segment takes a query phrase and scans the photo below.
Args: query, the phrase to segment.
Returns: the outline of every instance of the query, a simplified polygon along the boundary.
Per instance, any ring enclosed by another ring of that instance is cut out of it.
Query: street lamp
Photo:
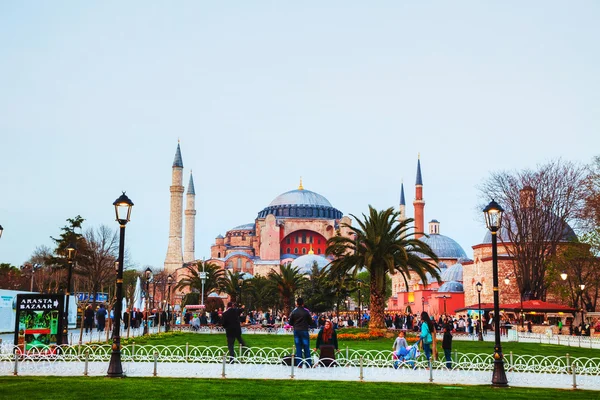
[[[168,275],[167,280],[168,291],[167,294],[167,306],[166,315],[165,328],[165,332],[169,332],[170,330],[170,303],[171,291],[171,287],[173,280],[172,275]]]
[[[2,226],[0,224],[0,239],[2,236],[3,230],[4,230]]]
[[[66,246],[68,266],[67,285],[65,293],[66,298],[65,313],[63,318],[63,322],[62,339],[61,344],[68,344],[68,324],[69,304],[72,273],[74,259],[76,255],[77,251],[77,246],[76,242],[72,241]]]
[[[359,307],[358,316],[358,327],[362,327],[362,316],[361,289],[363,282],[362,280],[358,279],[357,278],[358,290],[358,309]]]
[[[452,297],[445,294],[439,297],[443,299],[444,311],[444,316],[446,316],[447,312],[446,303],[446,299],[448,299]]]
[[[497,242],[497,233],[501,226],[502,215],[505,210],[493,200],[483,209],[487,228],[490,230],[492,238],[492,253],[494,309],[494,326],[495,334],[494,363],[492,382],[492,386],[504,387],[508,386],[504,365],[503,357],[500,339],[500,316],[499,303],[498,280],[498,265]]]
[[[245,272],[244,274],[243,272],[239,274],[238,281],[239,296],[238,303],[238,307],[242,302],[242,293],[244,280],[243,276],[244,278]]]
[[[201,279],[201,305],[204,306],[204,291],[206,280],[207,275],[205,271],[205,264],[203,259],[202,264],[202,272],[199,273],[200,281]]]
[[[583,296],[583,292],[586,286],[585,284],[580,284],[581,294],[581,314],[582,322],[581,320],[582,328],[582,332],[581,332],[583,335],[583,329],[585,325],[584,320],[584,315],[585,305]]]
[[[153,275],[152,271],[149,267],[145,270],[146,286],[145,311],[145,322],[144,326],[143,335],[147,335],[149,330],[148,322],[149,306],[149,285],[153,277]]]
[[[124,193],[113,203],[116,214],[116,219],[120,226],[120,236],[118,266],[116,281],[116,302],[114,310],[113,340],[112,347],[112,351],[107,376],[110,377],[123,377],[123,373],[121,361],[120,330],[120,326],[122,314],[122,308],[123,290],[122,292],[123,278],[124,250],[125,244],[125,226],[130,220],[131,209],[134,204]]]
[[[476,286],[478,294],[478,319],[479,327],[478,331],[479,331],[478,335],[478,339],[479,341],[483,341],[482,328],[482,321],[481,300],[481,295],[482,287],[483,285],[479,282],[477,282]]]
[[[560,275],[561,279],[564,281],[566,280],[568,276],[566,272],[564,270]]]

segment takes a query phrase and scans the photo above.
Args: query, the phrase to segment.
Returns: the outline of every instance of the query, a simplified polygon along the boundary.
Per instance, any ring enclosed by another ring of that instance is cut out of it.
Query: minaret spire
[[[400,200],[399,207],[399,221],[401,222],[405,220],[406,220],[406,215],[405,206],[406,206],[404,190],[403,181],[402,179],[401,186]]]
[[[195,206],[195,191],[192,172],[190,169],[190,176],[188,188],[186,196],[185,223],[184,251],[183,256],[184,263],[195,261],[195,217],[196,213]]]
[[[178,143],[172,168],[172,184],[170,188],[171,195],[170,208],[170,216],[169,237],[168,248],[164,266],[166,272],[171,273],[183,265],[182,246],[182,235],[183,221],[182,219],[184,186],[182,184],[182,178],[183,164],[179,141]]]
[[[415,199],[413,203],[414,209],[415,220],[414,224],[415,228],[415,237],[419,238],[423,236],[424,228],[424,210],[425,202],[423,198],[423,185],[421,169],[420,158],[420,152],[418,156],[417,170],[415,190]]]

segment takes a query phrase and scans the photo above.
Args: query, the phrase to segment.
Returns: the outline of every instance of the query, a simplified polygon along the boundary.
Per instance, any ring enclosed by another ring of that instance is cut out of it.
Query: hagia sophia
[[[352,220],[335,207],[322,195],[304,188],[301,179],[298,187],[275,197],[268,205],[251,217],[253,222],[244,223],[216,236],[207,261],[230,271],[244,272],[246,277],[260,275],[264,276],[281,265],[289,262],[307,275],[315,262],[322,269],[331,261],[325,255],[326,241],[337,233],[350,237],[350,231],[342,224],[352,224]],[[429,276],[428,283],[412,276],[407,285],[399,274],[392,275],[392,294],[387,305],[388,311],[405,311],[409,305],[413,311],[425,310],[435,314],[464,308],[477,303],[478,295],[475,284],[482,283],[481,303],[493,302],[492,279],[491,237],[487,229],[482,227],[482,242],[472,246],[473,258],[469,258],[463,247],[450,237],[441,234],[441,223],[433,218],[425,232],[425,201],[423,195],[423,183],[420,156],[417,161],[414,202],[413,200],[415,236],[431,247],[439,259],[441,283]],[[167,273],[175,272],[186,263],[195,262],[195,190],[192,174],[190,173],[184,210],[183,162],[180,147],[178,143],[172,168],[169,242],[164,268]],[[520,301],[519,291],[513,281],[507,285],[500,279],[501,302],[507,303]],[[499,245],[499,277],[509,276],[513,269],[513,265],[503,247]],[[399,210],[401,220],[406,218],[405,185],[401,184]],[[185,237],[182,232],[185,218]]]

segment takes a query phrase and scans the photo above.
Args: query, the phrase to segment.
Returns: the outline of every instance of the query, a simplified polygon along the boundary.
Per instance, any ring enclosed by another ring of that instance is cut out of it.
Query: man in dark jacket
[[[234,359],[235,355],[234,345],[236,338],[243,347],[247,347],[241,336],[241,332],[240,315],[244,312],[244,308],[237,308],[231,301],[227,305],[227,309],[222,315],[222,323],[224,328],[226,332],[227,342],[228,347],[230,356],[230,361]]]
[[[312,367],[312,362],[310,350],[310,342],[309,327],[312,321],[310,312],[304,307],[304,303],[302,298],[298,298],[296,302],[297,306],[290,315],[289,320],[290,325],[292,325],[294,330],[294,341],[296,350],[295,355],[295,364],[301,367],[305,363],[308,367]]]

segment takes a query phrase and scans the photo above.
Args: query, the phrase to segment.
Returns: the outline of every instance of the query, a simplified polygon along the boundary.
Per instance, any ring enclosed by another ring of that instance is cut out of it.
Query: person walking
[[[230,363],[235,357],[234,343],[236,339],[243,347],[247,346],[241,336],[241,332],[240,315],[244,312],[244,308],[238,308],[233,302],[228,302],[226,311],[222,315],[222,325],[226,332],[227,342],[230,358]]]
[[[434,329],[433,324],[427,312],[421,312],[421,331],[420,338],[422,342],[422,345],[427,361],[430,361],[432,351],[431,346],[433,342]]]
[[[312,321],[311,315],[308,309],[305,308],[303,299],[299,297],[296,301],[296,308],[290,313],[289,322],[294,330],[294,342],[296,350],[295,353],[295,364],[300,368],[304,365],[312,368],[312,363],[310,351],[310,341],[309,328]]]
[[[107,312],[103,304],[102,303],[96,313],[96,317],[98,325],[97,328],[98,332],[103,332],[105,328],[105,327]]]
[[[446,366],[448,369],[452,369],[452,360],[451,355],[452,341],[452,337],[451,330],[450,326],[446,324],[443,329],[443,339],[442,346],[444,353],[446,362]]]
[[[85,310],[84,315],[84,323],[85,333],[92,332],[93,328],[94,316],[94,312],[92,308],[92,305],[88,305]]]

